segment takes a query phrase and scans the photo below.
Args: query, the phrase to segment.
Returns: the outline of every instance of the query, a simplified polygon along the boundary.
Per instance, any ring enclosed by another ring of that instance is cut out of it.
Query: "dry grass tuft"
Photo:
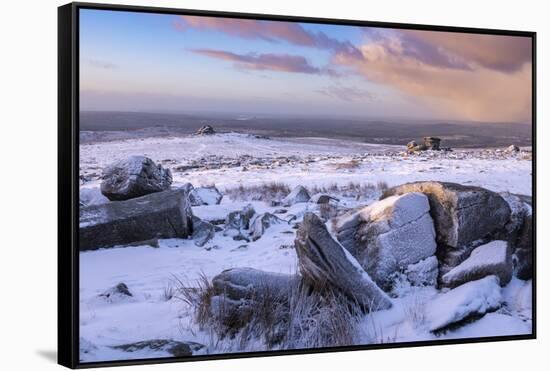
[[[264,349],[294,349],[352,345],[357,343],[357,325],[360,311],[353,309],[343,297],[332,292],[318,293],[305,288],[298,281],[289,287],[288,294],[282,297],[263,290],[238,303],[225,297],[225,295],[215,296],[212,284],[202,275],[192,289],[179,281],[180,286],[177,291],[180,299],[191,306],[195,314],[194,321],[203,330],[208,330],[213,338],[212,343],[217,350],[223,346],[224,351],[248,351],[258,349],[258,343]]]
[[[237,187],[224,190],[224,194],[232,200],[240,200],[247,201],[251,200],[256,201],[277,201],[282,199],[291,191],[289,186],[287,184],[278,182],[272,182],[256,185],[246,185],[241,184]]]
[[[353,159],[347,162],[339,163],[334,164],[334,168],[337,170],[346,170],[355,169],[359,167],[360,167],[361,163],[360,161]]]

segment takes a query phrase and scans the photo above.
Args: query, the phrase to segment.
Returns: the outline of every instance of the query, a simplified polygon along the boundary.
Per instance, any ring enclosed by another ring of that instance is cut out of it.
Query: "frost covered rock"
[[[273,305],[278,304],[284,306],[289,306],[288,302],[291,290],[298,285],[299,277],[295,275],[289,275],[277,273],[267,272],[251,268],[235,268],[226,270],[214,277],[212,281],[213,293],[210,304],[211,315],[217,317],[218,320],[231,330],[239,329],[247,324],[247,320],[257,308],[259,301],[269,300]]]
[[[479,280],[466,283],[443,294],[427,304],[425,310],[426,318],[430,332],[440,330],[450,325],[475,315],[482,315],[492,310],[499,308],[502,301],[501,288],[499,284],[499,279],[495,276],[488,276]]]
[[[510,153],[516,153],[520,151],[520,148],[517,146],[512,144],[511,146],[510,144],[510,146],[506,148],[505,152]]]
[[[255,217],[250,227],[250,232],[252,240],[255,241],[259,239],[264,233],[266,229],[273,225],[282,223],[285,221],[270,213],[266,213],[262,214]]]
[[[443,285],[449,287],[456,287],[469,281],[477,280],[486,276],[493,275],[498,277],[501,285],[504,286],[510,282],[512,275],[512,262],[510,250],[507,241],[492,241],[492,242],[482,245],[474,249],[469,257],[463,262],[442,276],[441,280]]]
[[[203,125],[202,127],[197,130],[196,135],[212,135],[216,133],[214,129],[211,125]]]
[[[508,205],[500,195],[494,192],[478,187],[442,182],[428,181],[403,184],[385,191],[382,198],[414,192],[424,193],[428,197],[430,204],[430,213],[434,221],[438,245],[454,248],[465,246],[477,240],[485,238],[489,235],[502,229],[510,217],[510,209]]]
[[[404,273],[410,283],[414,286],[434,286],[437,284],[438,272],[438,261],[435,256],[431,256],[418,262],[418,263],[408,265]]]
[[[325,225],[319,217],[312,213],[306,213],[302,222],[296,234],[295,245],[300,273],[306,283],[314,288],[335,290],[344,294],[353,303],[357,304],[364,309],[372,311],[387,309],[392,306],[391,300],[376,284],[369,276],[357,261],[345,248],[332,238]]]
[[[417,146],[418,144],[417,142],[413,140],[413,141],[408,142],[407,144],[407,148],[410,149],[411,149]]]
[[[533,232],[534,234],[533,225],[532,212],[529,208],[529,212],[525,215],[522,226],[519,232],[518,237],[515,243],[515,247],[513,255],[514,257],[514,270],[517,277],[525,280],[533,278]]]
[[[222,229],[206,221],[201,220],[200,218],[193,216],[193,232],[192,237],[196,246],[203,246],[215,236],[215,232]]]
[[[441,139],[437,137],[425,137],[423,138],[424,144],[428,149],[435,150],[440,150],[440,147]]]
[[[354,213],[343,217],[338,220],[336,228],[337,238],[356,258],[377,284],[386,290],[391,289],[391,275],[399,271],[406,269],[410,264],[414,264],[435,254],[436,250],[435,233],[433,222],[429,214],[430,208],[427,197],[420,193],[408,193],[404,195],[388,197]]]
[[[109,199],[104,196],[99,188],[80,188],[79,195],[80,206],[86,206],[103,204],[109,202]]]
[[[189,194],[191,193],[191,192],[194,188],[192,184],[190,183],[186,183],[181,186],[177,188],[183,190]]]
[[[327,194],[319,193],[312,195],[309,201],[310,202],[318,204],[326,204],[330,202],[330,201],[334,201],[338,202],[339,200],[336,198]]]
[[[288,295],[291,286],[298,277],[291,275],[262,271],[252,268],[234,268],[225,270],[213,278],[212,283],[215,295],[223,295],[232,300],[252,299],[256,297],[268,294],[278,297]]]
[[[109,302],[123,301],[134,296],[129,290],[128,286],[122,282],[108,289],[99,295],[99,297],[103,298]]]
[[[306,189],[303,186],[299,185],[292,190],[282,201],[283,205],[289,206],[294,204],[296,203],[307,202],[310,200],[310,196]]]
[[[468,186],[452,183],[429,181],[423,182],[408,183],[390,189],[383,193],[382,198],[414,192],[421,192],[428,197],[430,205],[430,214],[433,219],[436,232],[437,254],[440,264],[439,275],[443,275],[466,259],[474,248],[485,241],[499,239],[510,218],[511,212],[507,202],[497,193],[478,187]]]
[[[510,216],[501,233],[502,238],[508,240],[513,246],[518,236],[519,232],[522,227],[524,222],[524,218],[531,212],[531,206],[527,203],[523,201],[520,195],[517,195],[505,192],[499,194],[506,202],[510,209]]]
[[[101,190],[102,194],[112,201],[126,200],[157,192],[161,192],[170,188],[172,181],[172,176],[169,169],[165,169],[159,164],[155,164],[151,159],[144,156],[132,156],[115,162],[105,168],[102,177]]]
[[[229,236],[236,240],[248,240],[248,230],[250,227],[250,223],[252,218],[255,214],[254,208],[249,203],[246,207],[239,211],[234,211],[229,213],[226,218],[225,223],[224,232],[222,233],[226,236]]]
[[[112,346],[111,348],[127,352],[147,352],[145,351],[163,352],[175,357],[182,357],[191,356],[198,351],[204,348],[204,345],[193,342],[183,342],[170,339],[155,339],[151,340],[148,340],[125,344]]]
[[[192,232],[192,213],[188,200],[187,193],[183,190],[179,189],[154,193],[129,200],[89,206],[80,208],[79,232],[79,247],[80,251],[91,250],[119,245],[123,246],[139,242],[165,238],[187,238]]]
[[[212,205],[217,205],[222,201],[223,196],[214,185],[210,187],[200,187],[192,189],[189,194],[189,199],[191,203],[191,206]]]
[[[532,278],[532,257],[533,241],[532,218],[532,213],[531,198],[528,196],[506,193],[501,193],[501,195],[508,204],[511,210],[510,218],[501,232],[498,237],[507,240],[512,252],[514,267],[514,271],[518,278],[524,279],[528,279]]]

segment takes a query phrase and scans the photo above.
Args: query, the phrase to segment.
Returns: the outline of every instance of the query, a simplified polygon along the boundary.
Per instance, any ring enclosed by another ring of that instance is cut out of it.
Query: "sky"
[[[80,9],[80,104],[82,110],[130,111],[225,112],[240,114],[265,114],[355,116],[374,118],[395,117],[414,119],[440,119],[497,122],[530,123],[532,118],[532,80],[531,39],[526,37],[443,32],[256,20]]]

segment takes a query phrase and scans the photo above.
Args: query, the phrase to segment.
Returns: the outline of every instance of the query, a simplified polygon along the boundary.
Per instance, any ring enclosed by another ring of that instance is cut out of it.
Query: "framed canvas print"
[[[530,32],[112,5],[71,3],[59,8],[59,363],[73,368],[477,342],[536,338],[535,286],[535,103],[535,32]]]

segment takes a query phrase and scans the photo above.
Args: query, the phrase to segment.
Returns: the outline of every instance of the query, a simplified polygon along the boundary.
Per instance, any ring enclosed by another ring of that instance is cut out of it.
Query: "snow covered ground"
[[[103,167],[114,161],[131,155],[140,154],[159,162],[173,170],[175,184],[189,182],[196,186],[214,184],[220,189],[245,184],[257,184],[274,181],[287,183],[291,186],[304,183],[311,185],[344,184],[351,182],[370,183],[386,182],[390,186],[412,181],[427,180],[441,180],[481,186],[496,191],[503,191],[531,195],[531,161],[524,160],[519,156],[489,156],[482,150],[456,150],[446,155],[430,156],[401,156],[402,146],[363,143],[322,138],[265,139],[238,133],[230,133],[211,136],[197,136],[165,138],[148,138],[81,145],[80,150],[81,175],[100,174]],[[180,165],[211,156],[216,156],[215,160],[222,158],[240,160],[239,156],[248,156],[262,160],[263,164],[246,166],[246,170],[239,166],[183,171],[174,170]],[[476,153],[480,154],[463,160],[462,153]],[[298,157],[285,164],[280,158]],[[97,187],[97,179],[85,187]],[[354,168],[345,168],[350,161],[354,161]]]
[[[241,134],[224,134],[215,136],[134,139],[81,145],[81,194],[91,203],[105,202],[99,191],[101,169],[111,162],[132,155],[145,155],[173,170],[174,187],[189,182],[195,186],[215,184],[222,192],[241,185],[254,185],[270,182],[281,182],[292,186],[300,184],[308,187],[350,183],[395,185],[418,180],[440,180],[480,186],[496,191],[531,195],[531,163],[519,154],[506,155],[500,152],[479,150],[458,150],[447,154],[408,156],[401,153],[402,147],[314,138],[268,139]],[[198,354],[240,351],[230,344],[216,342],[212,334],[193,325],[191,308],[170,294],[177,286],[177,280],[192,283],[202,274],[210,278],[227,268],[250,267],[273,272],[296,273],[296,254],[293,247],[295,232],[288,224],[283,223],[268,228],[263,236],[255,242],[236,241],[219,233],[203,247],[196,246],[193,240],[173,239],[160,241],[158,249],[145,246],[105,249],[80,253],[80,329],[82,362],[172,356],[164,350],[145,349],[128,353],[113,346],[155,339],[168,339],[197,342],[206,345]],[[374,312],[364,317],[360,327],[362,344],[521,334],[531,333],[531,283],[514,278],[500,293],[488,292],[488,298],[498,296],[504,305],[480,319],[452,331],[433,333],[425,314],[433,300],[444,300],[443,293],[431,288],[402,287],[404,294],[394,300],[394,306],[389,310]],[[275,212],[280,208],[261,201],[234,200],[224,196],[220,205],[193,207],[194,215],[204,219],[223,219],[230,212],[251,204],[257,212]],[[318,210],[319,206],[311,203],[298,203],[279,216],[283,219],[300,218],[306,211]],[[382,185],[374,188],[371,194],[359,199],[342,197],[341,203],[348,207],[368,204],[379,196]],[[126,284],[132,296],[108,297],[99,295],[122,281]],[[221,159],[226,165],[219,167],[211,165]],[[179,170],[183,164],[194,166]]]

